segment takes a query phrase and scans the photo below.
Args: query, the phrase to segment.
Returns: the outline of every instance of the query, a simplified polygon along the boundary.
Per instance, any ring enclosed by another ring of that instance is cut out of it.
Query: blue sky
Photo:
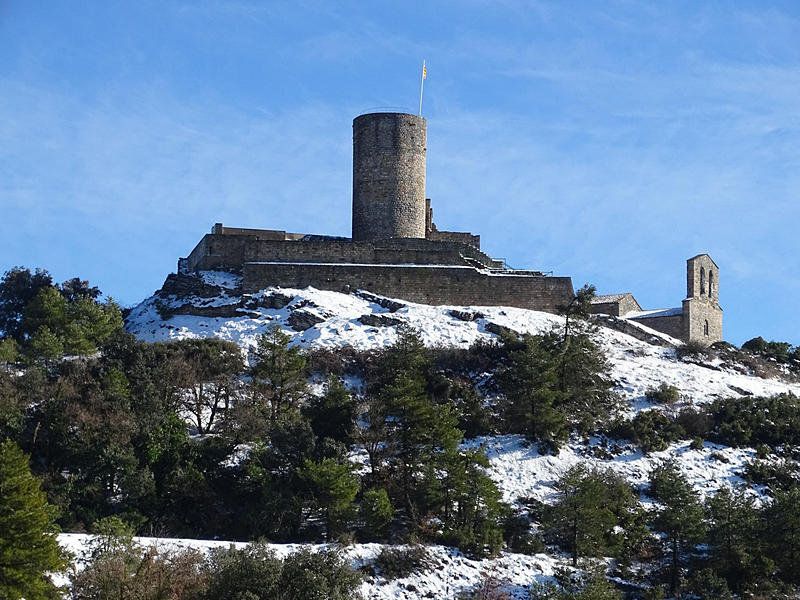
[[[416,111],[422,58],[429,62],[423,112],[428,120],[428,191],[439,228],[481,233],[484,250],[516,267],[540,269],[596,285],[600,293],[633,292],[645,308],[678,306],[685,293],[685,258],[708,251],[719,265],[725,339],[738,344],[757,335],[799,344],[800,252],[800,2],[662,1],[267,2],[64,1],[0,0],[0,271],[18,264],[48,268],[59,281],[79,274],[128,306],[151,294],[213,223],[340,235],[350,235],[352,117],[371,108],[393,106]]]

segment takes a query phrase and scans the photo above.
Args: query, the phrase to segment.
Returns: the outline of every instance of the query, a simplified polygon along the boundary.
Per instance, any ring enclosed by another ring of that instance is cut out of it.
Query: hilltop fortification
[[[381,295],[435,305],[509,306],[555,312],[575,295],[571,278],[550,276],[540,271],[511,269],[482,251],[480,236],[467,232],[439,231],[434,222],[430,199],[425,198],[427,123],[423,117],[401,113],[372,113],[359,116],[353,121],[353,183],[352,236],[348,238],[265,229],[233,228],[217,222],[186,258],[178,259],[178,276],[200,271],[223,270],[241,274],[244,293],[251,293],[270,286],[294,288],[314,287],[318,289],[347,292],[362,289]],[[697,339],[709,343],[721,339],[721,310],[716,303],[717,295],[689,298],[683,302],[689,327],[682,324],[660,327],[660,321],[651,317],[646,324],[682,339]],[[605,303],[619,317],[622,304]],[[719,315],[706,321],[712,301]],[[705,333],[697,333],[705,320]]]

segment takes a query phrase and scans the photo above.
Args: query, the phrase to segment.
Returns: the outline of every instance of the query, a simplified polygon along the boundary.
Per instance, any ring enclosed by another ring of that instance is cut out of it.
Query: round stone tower
[[[353,241],[368,241],[392,238],[426,238],[426,214],[425,191],[426,167],[426,120],[419,116],[402,113],[372,113],[359,116],[353,120],[353,192],[352,237]]]

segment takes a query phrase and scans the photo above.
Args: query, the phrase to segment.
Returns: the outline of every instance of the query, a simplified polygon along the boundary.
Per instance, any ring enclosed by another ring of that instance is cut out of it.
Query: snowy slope
[[[403,307],[393,312],[373,301],[354,295],[306,288],[302,290],[269,288],[251,296],[256,300],[276,294],[292,298],[284,308],[250,308],[245,317],[212,317],[189,315],[177,315],[165,321],[159,315],[156,305],[158,297],[151,297],[133,309],[125,321],[127,329],[141,339],[150,342],[194,338],[217,337],[235,342],[244,348],[255,345],[257,337],[272,323],[278,323],[293,339],[293,343],[306,347],[336,347],[349,345],[361,350],[391,345],[396,339],[396,327],[365,325],[358,319],[366,315],[389,317],[405,323],[419,331],[426,345],[468,347],[477,340],[498,338],[487,330],[487,325],[492,324],[527,333],[540,333],[563,325],[563,319],[553,314],[510,307],[433,306],[397,301]],[[654,346],[612,329],[599,328],[598,339],[613,366],[612,375],[619,384],[618,392],[631,403],[631,411],[648,407],[643,397],[646,390],[664,383],[676,386],[687,401],[702,403],[717,397],[742,394],[770,395],[788,391],[800,394],[800,385],[750,376],[676,360],[675,349]],[[216,284],[224,283],[225,295],[218,298],[170,299],[173,305],[191,303],[199,307],[238,303],[240,299],[236,294],[237,278],[232,274],[207,272],[203,276]],[[309,313],[323,320],[305,331],[294,331],[289,325],[289,318],[294,311]],[[468,322],[452,315],[454,311],[480,317]]]
[[[534,582],[550,577],[559,560],[545,554],[529,555],[505,553],[493,559],[471,560],[455,550],[438,546],[430,546],[429,551],[432,559],[430,568],[425,571],[394,580],[387,580],[378,574],[365,574],[360,590],[364,600],[416,600],[420,598],[446,599],[475,586],[485,574],[489,574],[507,583],[506,591],[512,596],[508,600],[527,598],[526,592]],[[134,538],[138,544],[163,550],[176,550],[191,548],[204,552],[217,548],[228,548],[232,542],[207,540],[149,538]],[[382,548],[381,544],[356,544],[342,549],[345,556],[353,567],[357,569],[372,564]],[[59,543],[77,558],[77,567],[82,568],[92,536],[84,534],[60,534]],[[273,544],[269,546],[281,559],[300,548],[301,544]],[[63,585],[69,583],[65,578],[58,578],[56,584]],[[310,546],[319,549],[330,547],[323,545]],[[244,544],[236,542],[235,546],[241,548]]]
[[[234,275],[205,273],[204,280],[225,290],[216,298],[167,298],[154,296],[133,309],[126,320],[127,329],[147,342],[214,336],[233,341],[245,348],[254,345],[257,337],[272,323],[278,323],[296,345],[333,348],[348,345],[364,350],[390,345],[396,340],[396,327],[389,325],[367,325],[362,322],[402,322],[418,330],[426,345],[467,347],[480,339],[493,339],[498,326],[529,333],[540,333],[563,325],[563,319],[552,314],[509,307],[431,306],[399,301],[393,304],[372,296],[321,291],[311,288],[301,290],[270,288],[250,296],[248,309],[238,309],[244,316],[224,317],[177,315],[165,321],[158,315],[157,302],[171,307],[241,305],[244,299],[237,292],[239,283]],[[618,445],[612,458],[598,458],[600,440],[571,440],[557,456],[541,455],[520,436],[509,435],[465,441],[466,446],[484,445],[491,463],[490,472],[507,502],[516,503],[521,497],[551,501],[555,481],[574,464],[583,463],[614,470],[639,489],[643,489],[651,469],[658,461],[674,456],[685,475],[703,495],[712,494],[721,487],[739,485],[743,465],[755,456],[752,449],[737,449],[706,443],[702,450],[689,449],[687,441],[671,445],[667,450],[644,455],[632,445]],[[677,387],[681,395],[680,405],[707,403],[715,398],[748,395],[772,395],[789,391],[800,396],[800,384],[776,379],[764,379],[745,374],[719,361],[704,365],[680,360],[674,348],[651,345],[616,330],[600,327],[596,335],[611,364],[617,391],[625,401],[629,414],[654,408],[645,398],[645,391],[664,383]],[[377,579],[364,585],[365,598],[387,598],[452,597],[456,589],[476,583],[481,572],[491,571],[515,584],[510,589],[520,594],[538,577],[550,575],[557,560],[547,556],[506,555],[494,561],[470,561],[445,548],[432,548],[442,565],[427,574],[389,583]],[[355,566],[373,557],[379,548],[374,545],[355,545],[346,550]],[[294,331],[289,321],[296,310],[311,314],[319,322],[302,331]],[[287,304],[281,308],[252,307],[276,294],[285,297]]]

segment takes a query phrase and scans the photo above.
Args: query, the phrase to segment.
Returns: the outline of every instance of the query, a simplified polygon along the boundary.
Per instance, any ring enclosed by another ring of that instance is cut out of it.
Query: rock
[[[257,308],[280,309],[284,308],[294,300],[294,298],[277,292],[266,296],[255,298],[251,296],[247,297],[244,305],[248,308]]]
[[[311,328],[315,325],[324,321],[324,319],[312,313],[302,310],[293,310],[288,319],[289,326],[296,331],[304,331]]]
[[[377,314],[366,314],[358,317],[359,322],[367,326],[377,327],[386,326],[395,326],[404,323],[400,320],[386,315]]]
[[[390,299],[375,295],[363,290],[358,290],[355,294],[359,297],[370,302],[377,304],[393,313],[400,309],[405,307],[407,305]]]
[[[491,322],[487,322],[485,326],[486,331],[493,334],[500,335],[506,334],[514,336],[518,336],[519,332],[507,327]]]
[[[194,296],[204,298],[211,298],[221,296],[225,292],[221,287],[208,284],[198,275],[194,274],[173,274],[168,275],[162,287],[157,294],[163,297],[173,296],[184,297]]]
[[[472,312],[466,311],[452,310],[449,311],[449,315],[455,318],[463,321],[470,322],[478,319],[485,318],[484,314],[480,312]]]

